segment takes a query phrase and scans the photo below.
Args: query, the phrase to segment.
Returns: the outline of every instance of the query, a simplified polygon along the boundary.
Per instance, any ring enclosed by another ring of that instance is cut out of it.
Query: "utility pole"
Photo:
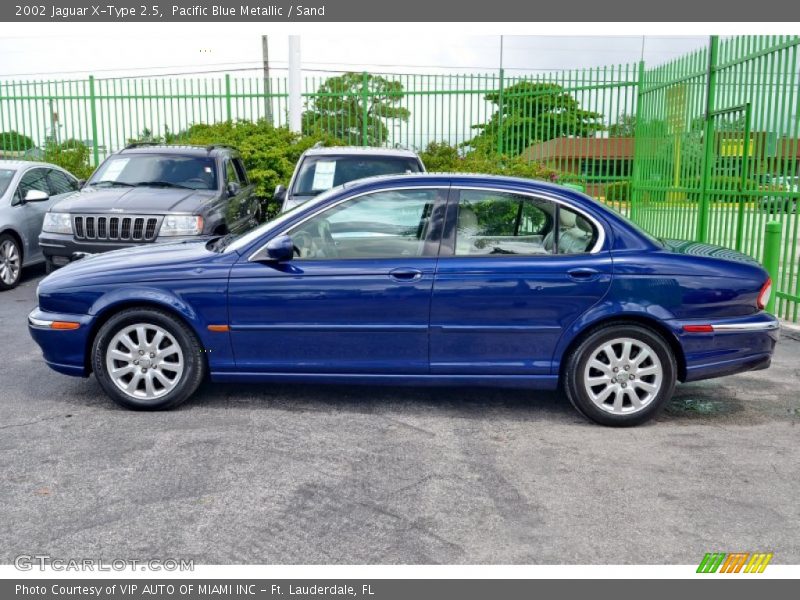
[[[300,36],[294,35],[289,35],[289,70],[288,74],[289,84],[289,126],[291,131],[300,133],[302,128],[301,118],[302,110],[301,77],[301,47]]]
[[[262,35],[262,47],[263,69],[265,103],[265,117],[268,123],[273,124],[272,98],[271,91],[271,84],[269,70],[269,60],[268,39],[268,35]]]

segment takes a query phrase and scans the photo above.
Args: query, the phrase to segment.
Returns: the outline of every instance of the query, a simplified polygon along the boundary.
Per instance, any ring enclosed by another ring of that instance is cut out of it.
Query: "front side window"
[[[226,169],[226,179],[228,183],[240,183],[240,179],[235,168],[232,160],[229,159],[225,161]]]
[[[296,248],[296,253],[299,259],[383,259],[421,256],[425,254],[425,245],[430,233],[433,208],[440,196],[440,190],[398,190],[379,192],[358,197],[345,201],[298,225],[288,232]]]
[[[30,170],[23,175],[17,190],[17,201],[24,200],[28,192],[32,190],[42,191],[48,195],[52,195],[47,179],[47,170],[42,168],[36,168]]]
[[[479,190],[465,190],[460,192],[458,206],[455,251],[455,256],[576,254],[590,251],[596,239],[597,233],[589,220],[576,212],[547,200],[509,193]]]
[[[58,195],[79,190],[78,182],[61,171],[55,170],[50,170],[48,174],[48,183],[53,195]]]
[[[201,157],[151,154],[124,154],[112,157],[105,161],[92,176],[88,185],[99,187],[130,187],[134,186],[153,187],[169,187],[202,190],[218,190],[215,162],[212,157]]]

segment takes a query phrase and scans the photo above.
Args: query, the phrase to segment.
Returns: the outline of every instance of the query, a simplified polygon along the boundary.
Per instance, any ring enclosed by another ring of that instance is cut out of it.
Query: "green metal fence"
[[[798,122],[800,95],[797,36],[743,36],[721,40],[712,36],[708,47],[652,69],[638,64],[520,76],[505,73],[454,75],[346,73],[306,77],[303,84],[303,131],[331,135],[355,145],[402,146],[422,151],[433,142],[455,145],[460,153],[481,152],[502,161],[519,156],[559,170],[564,180],[582,183],[586,191],[660,236],[712,242],[762,258],[765,225],[769,220],[783,223],[776,285],[778,314],[797,322],[800,305],[797,204],[800,198]],[[176,141],[194,124],[266,119],[279,127],[287,124],[288,90],[286,79],[222,75],[57,81],[13,81],[0,83],[0,152],[3,157],[47,158],[72,151],[75,143],[88,149],[92,166],[136,138],[163,137]]]
[[[798,114],[800,110],[800,80],[798,76],[798,51],[800,36],[743,36],[721,40],[712,36],[709,47],[643,73],[639,89],[634,167],[632,217],[655,235],[705,241],[738,250],[762,260],[765,226],[769,220],[783,223],[778,276],[774,284],[777,292],[776,313],[797,322],[800,303],[797,206],[800,196],[798,161]]]

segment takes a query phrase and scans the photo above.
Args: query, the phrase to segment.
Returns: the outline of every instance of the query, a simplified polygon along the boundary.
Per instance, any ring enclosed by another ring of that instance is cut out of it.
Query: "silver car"
[[[39,243],[39,238],[45,214],[52,205],[80,188],[80,182],[72,174],[52,164],[23,161],[0,160],[0,291],[11,289],[19,283],[22,268],[42,262],[44,258]]]

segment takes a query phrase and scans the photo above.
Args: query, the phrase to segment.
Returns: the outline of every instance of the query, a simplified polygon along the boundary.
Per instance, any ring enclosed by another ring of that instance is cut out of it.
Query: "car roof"
[[[239,154],[234,148],[228,146],[217,144],[213,144],[204,146],[196,145],[162,144],[154,143],[136,143],[128,145],[114,154],[174,154],[188,156],[215,156],[219,154]]]
[[[21,160],[12,160],[0,159],[0,169],[6,169],[19,170],[32,167],[36,167],[53,168],[61,170],[66,170],[56,165],[44,162]]]
[[[425,173],[414,173],[379,175],[360,179],[344,184],[343,187],[350,188],[373,185],[377,183],[393,184],[398,183],[409,184],[440,183],[444,180],[452,185],[489,187],[493,185],[500,186],[523,186],[528,187],[532,186],[542,189],[563,192],[564,190],[575,191],[562,185],[548,181],[501,175],[492,175],[472,173],[432,172]]]
[[[402,148],[384,148],[353,146],[333,146],[329,147],[316,147],[308,149],[304,154],[308,156],[352,155],[393,157],[412,158],[419,159],[418,155],[413,151]]]

